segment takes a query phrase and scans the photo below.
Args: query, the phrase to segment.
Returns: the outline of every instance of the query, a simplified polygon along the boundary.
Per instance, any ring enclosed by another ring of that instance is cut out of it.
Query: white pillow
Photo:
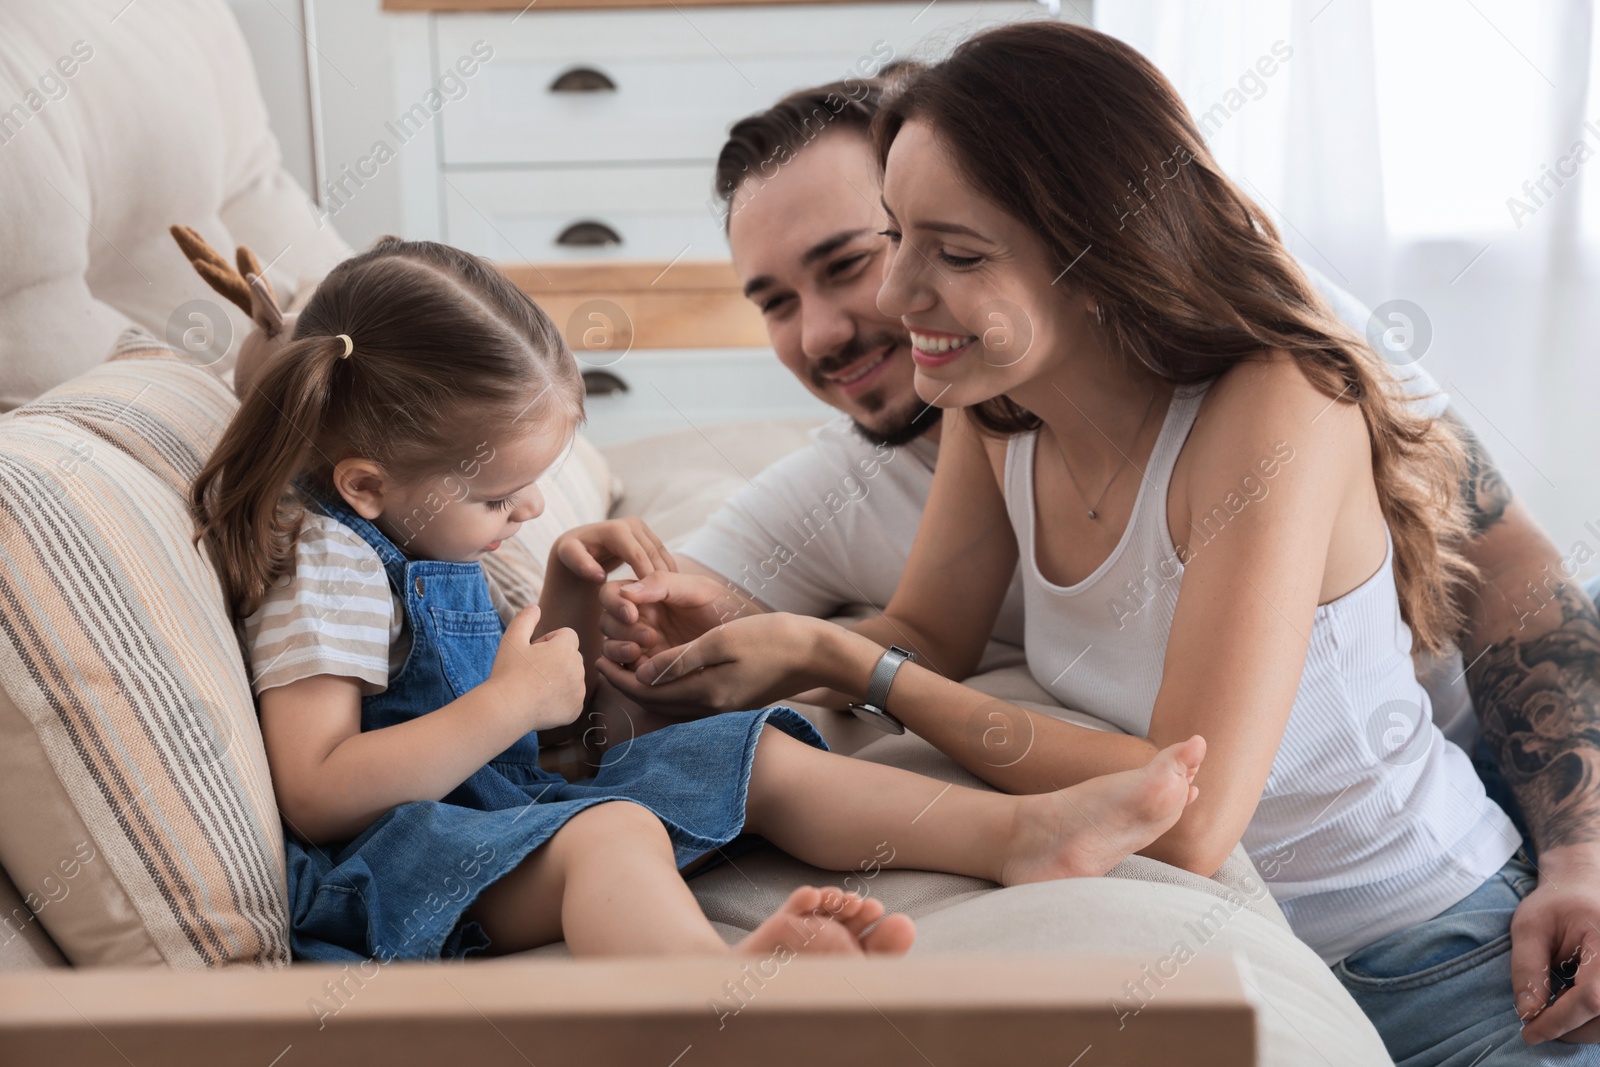
[[[201,323],[189,315],[196,312],[232,340],[214,368],[225,373],[250,327],[247,317],[200,281],[166,231],[175,222],[192,226],[225,255],[243,242],[259,254],[280,294],[319,277],[351,252],[329,223],[318,223],[304,192],[283,169],[245,41],[227,5],[219,0],[180,0],[131,4],[112,11],[92,0],[0,0],[5,28],[0,41],[0,193],[0,410],[9,410],[100,362],[123,329],[134,323],[165,340]]]

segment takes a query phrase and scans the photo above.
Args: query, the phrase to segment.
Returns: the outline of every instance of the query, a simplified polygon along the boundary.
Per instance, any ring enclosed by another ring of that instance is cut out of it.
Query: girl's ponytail
[[[451,246],[388,237],[330,270],[299,314],[290,343],[269,357],[190,491],[191,510],[236,616],[254,613],[278,578],[292,571],[305,502],[291,487],[299,479],[331,492],[335,464],[354,456],[373,462],[397,485],[420,485],[447,474],[455,476],[490,442],[504,442],[554,423],[567,433],[582,420],[583,387],[579,369],[558,328],[537,305],[488,262]]]
[[[306,468],[318,447],[346,344],[335,336],[314,336],[293,341],[274,355],[262,370],[219,443],[191,485],[190,504],[197,524],[196,543],[205,539],[232,611],[241,618],[255,611],[275,577],[291,570],[303,507],[289,490],[294,477]]]

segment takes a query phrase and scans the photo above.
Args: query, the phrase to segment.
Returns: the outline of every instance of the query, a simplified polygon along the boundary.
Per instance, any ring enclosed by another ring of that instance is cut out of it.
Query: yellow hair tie
[[[347,358],[353,353],[353,342],[350,336],[345,334],[335,335],[344,342],[344,351],[339,358]]]

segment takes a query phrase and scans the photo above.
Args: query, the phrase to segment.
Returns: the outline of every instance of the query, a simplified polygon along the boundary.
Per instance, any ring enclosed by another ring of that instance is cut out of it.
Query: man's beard
[[[886,416],[881,427],[869,426],[857,419],[852,419],[856,431],[868,441],[876,445],[899,447],[917,439],[938,424],[943,410],[926,403],[913,394],[912,401],[901,411]],[[891,344],[903,349],[909,349],[909,337],[888,333],[881,333],[867,340],[858,334],[835,356],[811,367],[812,382],[820,391],[832,384],[827,376],[860,360],[866,353],[880,350]],[[875,416],[888,405],[882,391],[872,391],[856,399],[856,403]]]
[[[858,420],[852,420],[856,431],[870,443],[895,448],[905,445],[922,436],[938,424],[942,416],[942,409],[913,396],[914,403],[880,428],[869,427]]]

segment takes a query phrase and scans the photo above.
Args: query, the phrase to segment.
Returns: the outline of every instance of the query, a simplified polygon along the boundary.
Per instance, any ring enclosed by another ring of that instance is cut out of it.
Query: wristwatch
[[[898,646],[891,646],[882,656],[873,670],[864,702],[848,704],[849,709],[860,719],[887,733],[894,734],[904,734],[905,725],[885,708],[892,681],[903,662],[916,660],[916,654]]]

